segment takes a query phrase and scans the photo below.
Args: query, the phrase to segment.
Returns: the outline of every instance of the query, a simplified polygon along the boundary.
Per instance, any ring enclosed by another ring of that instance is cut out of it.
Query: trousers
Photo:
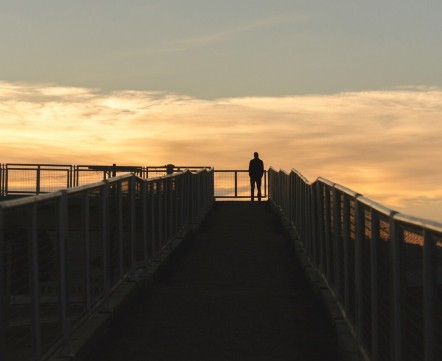
[[[262,178],[261,177],[257,178],[250,177],[251,193],[251,201],[254,201],[254,197],[255,183],[256,185],[257,191],[258,201],[261,201],[261,182]]]

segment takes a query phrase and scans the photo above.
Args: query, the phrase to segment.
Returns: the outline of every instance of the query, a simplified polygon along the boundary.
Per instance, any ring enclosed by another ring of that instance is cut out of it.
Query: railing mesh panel
[[[355,267],[356,237],[356,203],[354,199],[349,200],[349,235],[350,237],[347,244],[348,253],[348,260],[347,258],[349,275],[348,284],[348,295],[349,293],[347,309],[348,313],[348,318],[354,322],[356,321],[356,271]]]
[[[377,247],[377,254],[371,255],[376,258],[378,267],[376,283],[378,288],[377,295],[378,315],[378,330],[379,354],[380,360],[385,361],[391,360],[391,330],[392,310],[391,306],[392,302],[392,289],[391,250],[390,225],[388,217],[379,214],[379,241]]]
[[[361,309],[361,319],[362,325],[361,325],[363,344],[367,350],[371,350],[372,344],[371,340],[372,334],[372,313],[371,270],[371,260],[373,256],[371,250],[372,235],[371,212],[369,207],[363,207],[362,217],[363,225],[361,225],[363,230],[361,240],[361,255],[360,259],[361,263],[361,291],[362,299],[359,301]]]
[[[109,269],[110,285],[113,285],[119,278],[122,273],[121,265],[122,265],[120,257],[123,257],[122,250],[122,245],[120,232],[122,232],[119,216],[119,211],[123,212],[119,201],[121,190],[118,183],[114,183],[109,187],[108,210],[109,229],[108,240],[108,260],[107,260]]]
[[[73,194],[68,197],[68,232],[66,249],[67,253],[67,274],[69,282],[68,287],[69,312],[73,325],[82,316],[86,313],[87,308],[86,291],[84,287],[84,281],[86,277],[87,256],[86,251],[86,242],[85,213],[84,208],[85,196],[82,194]]]
[[[436,310],[436,316],[434,322],[434,340],[436,340],[434,354],[437,355],[442,355],[442,342],[438,342],[442,339],[442,312],[438,312],[442,309],[442,236],[435,236],[434,240],[436,248],[435,256],[436,268],[437,272],[436,279],[436,288],[434,309]]]
[[[103,242],[102,211],[102,197],[101,190],[99,188],[89,191],[88,195],[89,203],[89,242],[90,264],[89,263],[90,271],[90,281],[92,304],[94,304],[100,300],[103,296],[103,290],[104,280],[103,276],[104,258],[103,251],[104,247]]]
[[[43,352],[49,348],[61,335],[60,304],[60,264],[58,228],[58,209],[56,199],[48,202],[38,203],[37,208],[37,221],[38,269],[38,275],[40,306],[40,318],[42,349]]]
[[[45,169],[40,170],[40,187],[39,192],[43,193],[54,192],[61,189],[69,188],[70,184],[69,182],[70,170]]]
[[[36,193],[37,189],[36,188],[36,183],[37,173],[36,169],[19,169],[21,170],[8,169],[7,178],[7,185],[6,183],[8,193]]]
[[[344,215],[344,204],[345,196],[339,192],[338,202],[339,212],[338,218],[339,216],[339,228],[336,233],[336,237],[337,243],[336,247],[337,253],[337,264],[336,266],[338,278],[337,281],[337,293],[338,299],[341,303],[345,303],[344,295],[345,285],[345,259],[344,246],[345,242]]]
[[[4,211],[3,222],[5,231],[4,236],[5,241],[4,248],[5,255],[6,295],[6,318],[7,326],[6,343],[8,360],[31,359],[32,351],[32,333],[30,291],[30,259],[29,254],[30,236],[29,231],[30,213],[21,209],[11,209]]]
[[[424,352],[423,327],[423,265],[423,237],[422,230],[404,226],[402,228],[403,241],[402,246],[403,257],[404,287],[402,296],[403,314],[403,337],[404,349],[403,354],[404,360],[410,361],[419,359]]]

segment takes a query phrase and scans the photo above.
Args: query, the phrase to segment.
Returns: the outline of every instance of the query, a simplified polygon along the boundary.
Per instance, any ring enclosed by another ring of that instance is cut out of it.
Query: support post
[[[436,361],[435,350],[435,342],[436,338],[435,336],[434,319],[436,318],[435,297],[437,286],[437,266],[435,260],[435,256],[437,251],[435,242],[429,230],[424,230],[423,266],[424,306],[424,361]]]
[[[31,319],[32,347],[34,359],[40,360],[42,353],[41,337],[40,310],[39,274],[38,252],[37,215],[37,204],[35,202],[29,207],[30,215],[28,233],[30,247],[29,252],[30,268],[29,266],[30,273],[29,277],[30,281],[31,309]]]
[[[7,275],[6,266],[3,262],[4,259],[7,263],[6,255],[4,229],[3,209],[0,205],[0,360],[2,361],[7,360],[6,347],[6,343],[7,323],[9,303],[9,293],[7,289],[7,283],[6,279]]]
[[[84,292],[84,299],[86,307],[87,312],[90,312],[92,309],[92,288],[91,277],[92,279],[91,270],[91,263],[90,240],[90,210],[89,193],[87,190],[83,195],[83,220],[82,218],[83,226],[84,248],[85,261]]]
[[[378,213],[373,209],[371,209],[371,241],[370,246],[371,258],[370,262],[371,272],[371,320],[372,346],[371,351],[372,357],[372,361],[377,361],[380,359],[379,336],[379,302],[378,300],[379,294],[378,290],[379,286],[378,282],[379,272],[379,263],[378,259],[379,255],[379,234],[380,230]]]
[[[110,260],[109,253],[109,184],[107,180],[101,189],[101,214],[102,248],[103,264],[102,268],[103,276],[103,285],[105,304],[105,311],[108,307],[108,300],[110,292],[110,275],[109,264]]]
[[[71,349],[69,340],[70,334],[69,306],[68,293],[68,278],[67,255],[68,222],[68,200],[66,191],[63,191],[58,201],[58,216],[59,226],[58,230],[59,248],[60,272],[60,285],[59,292],[60,304],[61,326],[64,347],[62,351],[64,355],[71,355]]]
[[[392,246],[392,262],[393,284],[393,319],[392,326],[393,360],[396,361],[402,361],[402,304],[401,299],[402,293],[401,278],[402,280],[401,249],[402,237],[399,226],[392,215],[390,218],[390,231]]]

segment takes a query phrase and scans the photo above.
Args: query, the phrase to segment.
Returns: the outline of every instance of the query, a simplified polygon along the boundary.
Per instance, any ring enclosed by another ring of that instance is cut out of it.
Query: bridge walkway
[[[298,263],[288,236],[267,202],[216,202],[197,234],[191,236],[152,286],[142,290],[125,315],[116,319],[113,323],[106,339],[91,351],[89,360],[124,361],[151,360],[248,361],[298,360],[302,361],[337,360],[336,337],[321,303],[311,289],[301,267]]]

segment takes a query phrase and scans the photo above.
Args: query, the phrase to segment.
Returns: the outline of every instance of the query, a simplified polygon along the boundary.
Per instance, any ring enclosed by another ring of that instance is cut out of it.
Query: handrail
[[[311,183],[297,171],[293,171],[288,175],[271,168],[269,172],[269,189],[270,199],[282,212],[298,235],[300,244],[308,258],[311,267],[322,276],[343,313],[343,317],[350,327],[362,352],[368,360],[415,360],[436,361],[442,353],[442,347],[438,340],[442,339],[442,319],[439,312],[442,307],[441,289],[442,261],[442,224],[402,214],[373,201],[356,192],[321,177]]]

